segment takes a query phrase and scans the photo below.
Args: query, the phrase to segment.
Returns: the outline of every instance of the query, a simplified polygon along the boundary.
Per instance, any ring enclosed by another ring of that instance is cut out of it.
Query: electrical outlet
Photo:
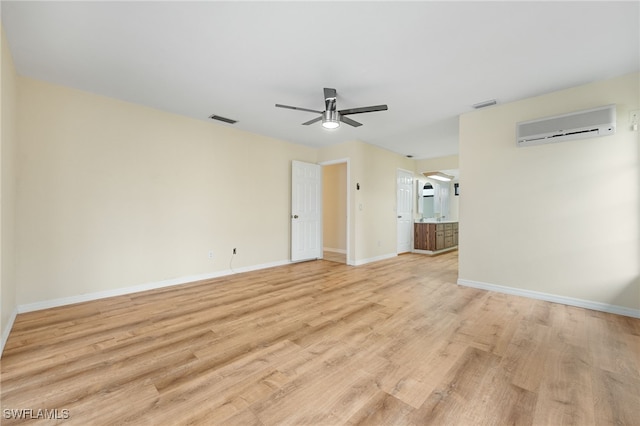
[[[212,250],[211,249],[208,253],[208,257],[209,259],[213,259],[214,258],[214,254]]]
[[[236,252],[236,248],[233,248],[233,253],[235,256]]]

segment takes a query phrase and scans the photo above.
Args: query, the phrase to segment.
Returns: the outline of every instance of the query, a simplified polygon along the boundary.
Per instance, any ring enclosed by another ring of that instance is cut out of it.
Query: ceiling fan
[[[328,129],[335,129],[343,122],[354,127],[358,127],[363,124],[344,116],[348,115],[387,110],[387,105],[380,105],[347,109],[341,110],[337,110],[337,102],[336,104],[337,93],[335,89],[331,88],[324,88],[325,106],[325,110],[321,111],[279,104],[275,104],[276,107],[312,112],[321,114],[321,116],[308,121],[301,125],[309,125],[322,120],[322,126]]]

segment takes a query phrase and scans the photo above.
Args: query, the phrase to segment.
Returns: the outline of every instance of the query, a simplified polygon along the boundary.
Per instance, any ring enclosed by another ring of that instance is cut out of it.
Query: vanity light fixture
[[[425,177],[437,180],[446,182],[450,181],[454,178],[453,177],[441,172],[438,171],[434,172],[424,172],[423,174]]]

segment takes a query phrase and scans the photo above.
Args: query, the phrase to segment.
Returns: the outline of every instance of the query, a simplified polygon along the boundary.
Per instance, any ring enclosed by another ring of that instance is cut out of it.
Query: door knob
[[[292,218],[297,219],[298,217],[298,215],[293,215]]]

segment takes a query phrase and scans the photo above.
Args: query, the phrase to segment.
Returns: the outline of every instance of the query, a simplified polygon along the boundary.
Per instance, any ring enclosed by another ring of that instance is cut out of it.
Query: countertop
[[[430,223],[441,224],[454,223],[458,223],[458,220],[453,220],[447,219],[443,220],[431,219],[425,219],[421,220],[415,220],[414,223]]]

